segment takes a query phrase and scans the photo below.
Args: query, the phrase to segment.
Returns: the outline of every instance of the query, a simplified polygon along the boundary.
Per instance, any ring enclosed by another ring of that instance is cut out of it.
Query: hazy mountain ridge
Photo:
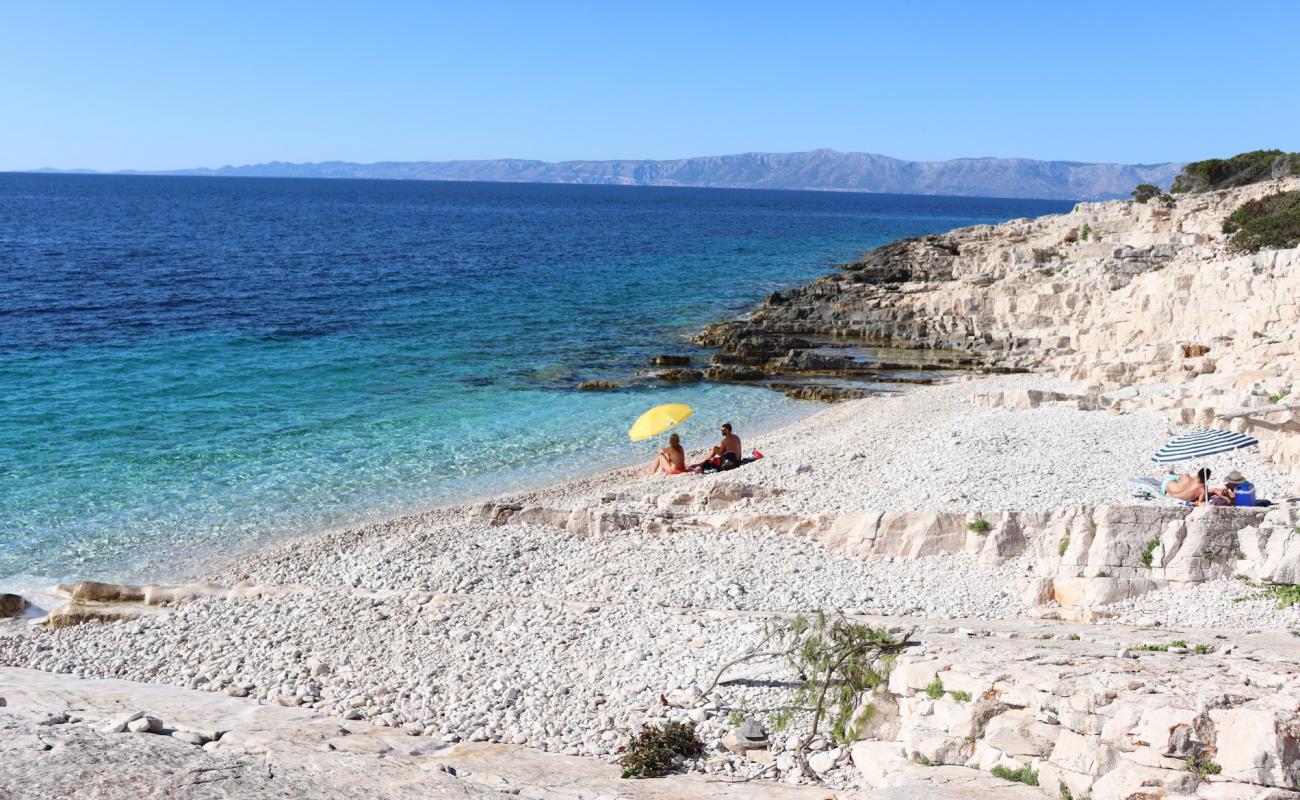
[[[823,149],[797,153],[752,153],[667,160],[624,160],[548,162],[520,159],[357,163],[337,161],[313,163],[272,162],[261,164],[131,174],[480,181],[817,190],[1085,200],[1124,197],[1139,183],[1152,183],[1168,189],[1183,163],[1125,165],[1009,158],[967,158],[944,161],[909,161],[870,153],[847,153]]]

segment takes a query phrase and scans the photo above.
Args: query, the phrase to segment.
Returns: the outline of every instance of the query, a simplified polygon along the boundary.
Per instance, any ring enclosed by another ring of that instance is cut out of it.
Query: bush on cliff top
[[[1300,191],[1277,193],[1244,203],[1223,220],[1222,232],[1232,234],[1231,243],[1233,247],[1252,253],[1264,248],[1288,249],[1300,245]]]
[[[1174,193],[1199,192],[1231,188],[1288,175],[1300,175],[1300,153],[1286,153],[1281,150],[1259,150],[1239,154],[1227,159],[1210,159],[1188,163],[1176,178],[1170,190]]]

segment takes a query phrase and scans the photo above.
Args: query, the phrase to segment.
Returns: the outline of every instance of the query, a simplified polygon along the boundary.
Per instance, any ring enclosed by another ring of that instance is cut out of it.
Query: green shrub
[[[1300,245],[1300,190],[1277,193],[1244,203],[1223,220],[1222,231],[1232,235],[1230,242],[1233,247],[1248,252],[1254,252],[1266,247],[1270,248],[1287,249]]]
[[[949,691],[948,693],[956,702],[967,702],[971,700],[971,695],[967,692],[963,690]]]
[[[1237,187],[1290,174],[1300,174],[1300,154],[1295,153],[1287,154],[1280,150],[1257,150],[1239,154],[1227,159],[1208,159],[1187,164],[1173,182],[1171,191],[1175,193],[1198,192]]]
[[[1071,539],[1067,534],[1060,542],[1058,550],[1058,555],[1063,557],[1068,549]]]
[[[926,693],[929,698],[937,700],[942,697],[946,692],[940,679],[937,678],[926,687]]]
[[[1149,568],[1152,566],[1154,550],[1159,546],[1160,542],[1159,538],[1152,538],[1146,545],[1140,556],[1140,560],[1143,565]]]
[[[991,774],[1005,780],[1021,783],[1032,786],[1038,786],[1038,773],[1028,766],[1013,770],[1003,765],[996,765],[991,770]]]
[[[1216,762],[1198,755],[1195,755],[1187,759],[1186,765],[1188,770],[1196,774],[1198,779],[1202,779],[1207,775],[1216,775],[1221,773],[1222,769]]]
[[[1073,641],[1077,641],[1081,639],[1080,635],[1076,633],[1071,633],[1066,639]]]
[[[1081,228],[1079,235],[1079,239],[1082,241],[1087,241],[1091,234],[1091,230],[1090,225],[1086,224]]]
[[[661,728],[648,727],[630,739],[620,762],[624,768],[622,778],[659,776],[663,774],[673,766],[673,761],[677,756],[688,757],[698,754],[704,746],[697,737],[693,723],[666,722]]]
[[[1210,649],[1209,645],[1202,643],[1198,643],[1194,648],[1194,652],[1199,655],[1204,655],[1209,653]]]
[[[1162,190],[1158,186],[1144,183],[1137,186],[1131,193],[1132,198],[1136,203],[1145,204],[1151,200],[1161,196]]]
[[[1175,640],[1169,643],[1169,647],[1187,648],[1187,643],[1183,640]]]
[[[977,517],[975,520],[967,524],[968,531],[969,530],[976,533],[986,533],[991,529],[992,525],[987,520],[982,517]]]

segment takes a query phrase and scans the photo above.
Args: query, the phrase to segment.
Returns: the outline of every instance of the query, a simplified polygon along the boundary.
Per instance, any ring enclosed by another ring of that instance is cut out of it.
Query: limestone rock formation
[[[762,306],[744,319],[716,324],[697,337],[697,343],[721,351],[704,377],[715,380],[791,375],[820,370],[850,375],[861,368],[818,350],[814,340],[892,344],[922,350],[968,353],[968,366],[994,370],[1034,370],[1085,383],[1080,401],[1117,410],[1157,409],[1179,424],[1238,429],[1260,438],[1262,451],[1300,476],[1300,270],[1300,249],[1237,252],[1221,229],[1223,219],[1244,202],[1279,191],[1300,189],[1300,177],[1290,176],[1223,191],[1178,195],[1174,204],[1115,201],[1079,204],[1071,213],[972,227],[890,243],[812,284],[770,295]]]

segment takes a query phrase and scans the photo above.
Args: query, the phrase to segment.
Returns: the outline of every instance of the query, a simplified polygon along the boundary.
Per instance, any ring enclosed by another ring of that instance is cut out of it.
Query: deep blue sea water
[[[898,237],[1069,209],[1062,202],[767,191],[465,183],[0,174],[0,586],[44,584],[69,577],[156,580],[183,574],[203,555],[267,537],[330,527],[541,483],[650,455],[656,443],[629,443],[625,431],[641,410],[665,401],[689,402],[698,412],[681,430],[689,445],[705,441],[724,417],[753,432],[810,410],[767,389],[713,385],[587,393],[572,388],[582,378],[625,377],[711,321],[744,309],[775,289],[807,280],[872,247]]]

